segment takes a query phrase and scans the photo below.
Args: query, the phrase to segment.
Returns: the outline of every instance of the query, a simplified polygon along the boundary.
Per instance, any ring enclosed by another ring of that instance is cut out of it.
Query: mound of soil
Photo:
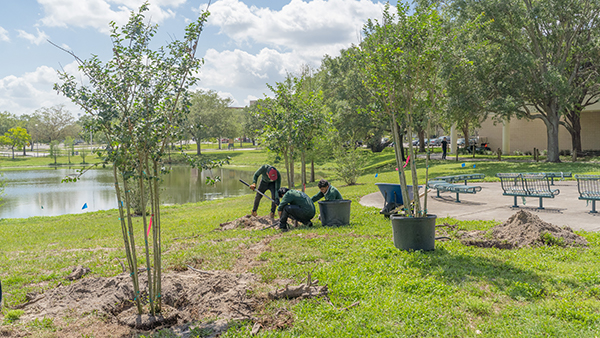
[[[267,216],[260,216],[256,217],[251,215],[247,215],[232,221],[220,224],[222,230],[244,229],[247,230],[260,230],[272,226],[276,221]]]
[[[588,244],[586,239],[576,234],[568,227],[559,227],[543,221],[537,216],[527,211],[521,210],[509,218],[506,222],[487,231],[472,231],[461,233],[459,235],[461,242],[466,245],[485,247],[494,247],[502,249],[510,249],[531,246],[554,245],[567,247],[580,246],[587,246]]]

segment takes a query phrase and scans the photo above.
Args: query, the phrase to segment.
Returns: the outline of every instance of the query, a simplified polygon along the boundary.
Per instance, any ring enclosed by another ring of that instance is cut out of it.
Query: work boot
[[[256,211],[252,211],[251,214],[252,216],[257,217],[257,212]]]
[[[280,221],[275,224],[277,224],[279,229],[283,232],[287,232],[288,230],[287,224],[284,224]]]
[[[274,220],[275,215],[274,214],[272,211],[269,215],[269,218],[272,220]]]
[[[310,221],[305,224],[309,227],[313,227],[313,223]]]

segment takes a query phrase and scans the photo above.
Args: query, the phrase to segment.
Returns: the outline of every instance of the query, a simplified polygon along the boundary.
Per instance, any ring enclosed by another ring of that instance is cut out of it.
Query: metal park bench
[[[554,185],[554,178],[560,178],[561,180],[565,178],[570,178],[572,177],[572,173],[570,172],[542,172],[540,173],[527,173],[530,174],[543,174],[550,178],[551,182],[552,183],[549,184]]]
[[[592,201],[592,209],[589,213],[597,213],[595,201],[600,200],[600,175],[575,175],[576,180],[577,178],[578,191],[580,195],[579,199],[582,200]]]
[[[500,178],[504,196],[514,196],[514,203],[513,207],[517,208],[517,197],[535,197],[539,198],[539,205],[538,209],[544,209],[543,204],[543,198],[553,198],[560,193],[560,189],[551,189],[549,178],[545,173],[535,174],[509,173],[499,173],[495,175]]]
[[[470,180],[482,180],[486,177],[485,176],[484,174],[463,174],[461,175],[454,175],[437,177],[436,176],[435,181],[439,180],[444,181],[448,183],[453,183],[460,182],[464,181],[464,184],[467,185],[467,181]]]
[[[444,180],[440,180],[436,179],[437,180],[432,180],[428,182],[428,188],[435,189],[437,193],[437,197],[440,198],[440,192],[449,192],[456,193],[456,202],[460,203],[459,194],[464,193],[475,194],[483,189],[479,186],[471,186],[460,184],[456,184],[450,183]]]

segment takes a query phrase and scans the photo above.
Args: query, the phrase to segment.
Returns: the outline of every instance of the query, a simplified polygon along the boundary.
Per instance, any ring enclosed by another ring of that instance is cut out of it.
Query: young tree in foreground
[[[160,203],[159,184],[166,147],[184,135],[176,126],[181,126],[189,110],[189,95],[187,89],[198,81],[194,76],[202,62],[195,56],[199,38],[209,12],[203,12],[198,19],[187,26],[183,41],[176,40],[157,50],[150,49],[150,42],[157,30],[157,26],[146,23],[144,14],[148,9],[148,4],[144,3],[137,12],[132,12],[129,21],[124,27],[118,28],[115,23],[111,22],[112,58],[104,64],[96,55],[88,60],[82,60],[69,51],[79,64],[79,70],[89,79],[89,85],[83,85],[72,75],[65,72],[58,72],[62,83],[55,85],[55,89],[69,98],[91,116],[87,126],[92,131],[102,131],[108,140],[106,151],[102,153],[105,162],[112,164],[123,239],[134,288],[134,298],[139,314],[143,312],[138,276],[138,266],[131,208],[132,199],[130,185],[137,185],[142,204],[147,193],[150,197],[151,215],[149,221],[146,213],[142,213],[142,230],[145,247],[145,257],[148,286],[149,311],[153,314],[161,311],[161,276],[162,264]]]
[[[440,70],[443,59],[450,56],[452,44],[456,33],[447,28],[436,10],[419,8],[414,14],[408,15],[408,7],[399,3],[397,7],[397,15],[390,14],[388,7],[384,12],[383,22],[369,21],[364,30],[366,36],[361,45],[361,61],[365,84],[379,104],[380,108],[390,119],[395,145],[396,161],[399,171],[403,201],[410,201],[408,194],[406,176],[400,156],[401,150],[399,146],[401,142],[398,124],[399,113],[403,113],[403,121],[406,125],[408,135],[412,135],[413,128],[419,128],[420,120],[429,120],[418,115],[417,111],[437,111],[438,97],[442,91],[440,84]],[[404,211],[408,217],[419,217],[427,215],[427,192],[426,190],[423,208],[415,188],[414,209],[405,202]],[[413,187],[418,187],[418,181],[412,142],[409,142],[410,166]],[[426,182],[428,173],[426,170]]]

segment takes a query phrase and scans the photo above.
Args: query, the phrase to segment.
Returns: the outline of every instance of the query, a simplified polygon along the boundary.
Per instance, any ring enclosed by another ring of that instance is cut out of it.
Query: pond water
[[[112,169],[97,169],[86,172],[78,182],[60,183],[66,175],[76,173],[76,168],[56,168],[58,169],[4,171],[4,179],[6,183],[3,204],[0,208],[0,218],[24,218],[36,216],[54,216],[58,215],[80,213],[117,208],[117,204]],[[238,180],[242,179],[250,184],[254,172],[228,169],[214,169],[211,174],[221,176],[222,181],[210,186],[205,184],[206,177],[210,176],[209,172],[187,167],[173,167],[170,173],[164,177],[161,187],[161,199],[163,204],[179,204],[224,198],[242,195],[251,193],[249,189]]]

